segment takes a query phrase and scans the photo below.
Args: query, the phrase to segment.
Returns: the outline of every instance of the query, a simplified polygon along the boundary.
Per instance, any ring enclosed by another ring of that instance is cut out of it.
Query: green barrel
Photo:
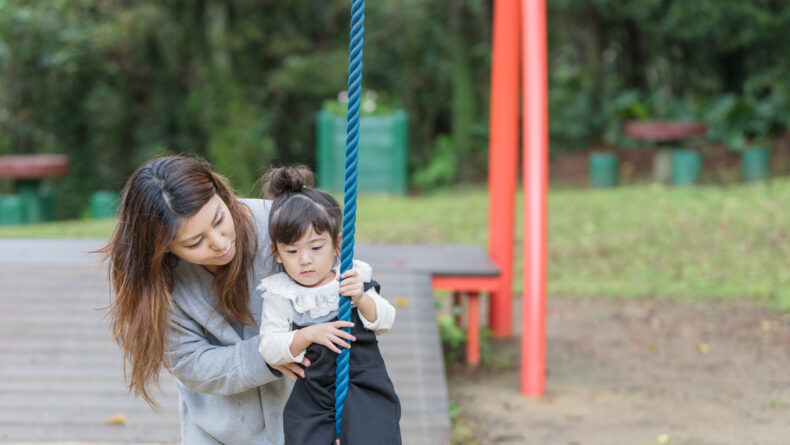
[[[25,202],[19,195],[8,195],[0,197],[0,225],[16,225],[23,224],[26,220],[26,209]]]
[[[702,157],[700,153],[694,150],[682,149],[678,149],[673,152],[672,161],[672,183],[675,185],[693,185],[697,183],[700,176],[702,164]]]
[[[394,194],[405,194],[407,190],[408,134],[408,115],[403,109],[388,115],[364,116],[360,117],[358,176],[358,191],[363,192],[382,192]],[[323,109],[316,117],[317,180],[320,188],[334,192],[341,192],[344,188],[346,136],[346,116],[337,116]]]
[[[38,191],[38,198],[40,206],[41,214],[41,220],[47,222],[54,221],[54,203],[55,203],[53,191],[48,188],[43,188]]]
[[[90,205],[91,217],[95,219],[114,218],[116,213],[118,197],[116,193],[111,191],[96,191],[90,195]]]
[[[619,174],[619,165],[617,155],[610,153],[591,153],[588,158],[589,176],[590,185],[595,188],[612,187],[618,184]]]
[[[751,181],[767,179],[770,175],[771,153],[769,149],[762,147],[753,147],[742,152],[741,157],[741,165],[742,177],[744,181]]]
[[[16,183],[16,192],[22,201],[23,202],[24,214],[23,212],[24,223],[37,223],[42,220],[41,209],[38,190],[41,181],[35,180],[18,180]]]

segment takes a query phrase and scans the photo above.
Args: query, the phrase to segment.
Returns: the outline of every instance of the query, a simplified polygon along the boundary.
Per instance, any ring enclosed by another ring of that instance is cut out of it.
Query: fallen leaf
[[[126,416],[123,414],[118,413],[106,419],[105,423],[109,425],[126,425],[127,421]]]
[[[407,299],[403,297],[399,296],[394,299],[394,301],[396,306],[400,307],[404,307],[408,306],[409,302],[408,299]]]
[[[663,445],[669,443],[669,435],[667,434],[661,434],[657,436],[657,443]]]
[[[708,344],[704,343],[700,343],[697,348],[700,354],[705,355],[709,354],[710,352],[710,347]]]
[[[780,323],[777,321],[764,320],[761,322],[761,326],[762,330],[767,332],[772,331],[778,331],[780,327]]]

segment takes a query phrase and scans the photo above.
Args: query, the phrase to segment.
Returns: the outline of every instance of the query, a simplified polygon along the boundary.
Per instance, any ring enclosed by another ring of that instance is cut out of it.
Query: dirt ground
[[[452,365],[448,366],[450,398],[458,413],[454,425],[454,444],[626,445],[653,444],[723,445],[790,444],[790,315],[733,301],[684,302],[665,299],[619,300],[605,299],[550,299],[547,316],[547,380],[545,397],[533,400],[519,393],[518,339],[493,341],[490,364],[475,371]]]

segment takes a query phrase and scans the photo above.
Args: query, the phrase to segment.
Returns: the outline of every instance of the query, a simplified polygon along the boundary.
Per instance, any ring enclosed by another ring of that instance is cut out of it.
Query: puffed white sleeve
[[[396,311],[392,304],[377,293],[373,287],[367,291],[365,293],[375,301],[377,319],[372,322],[368,320],[359,312],[359,316],[365,328],[372,331],[377,335],[385,333],[391,329],[394,324]]]
[[[290,301],[274,293],[266,291],[262,296],[263,300],[260,333],[259,353],[269,365],[280,365],[295,362],[301,362],[305,354],[305,350],[294,357],[289,350],[295,333],[291,328],[291,318],[292,310]]]
[[[391,329],[394,324],[396,313],[394,306],[388,301],[379,295],[373,286],[372,287],[364,293],[372,298],[375,304],[377,319],[372,321],[366,319],[360,312],[359,316],[365,328],[374,332],[378,335],[385,333]],[[372,280],[372,268],[369,264],[356,260],[352,263],[366,283]]]

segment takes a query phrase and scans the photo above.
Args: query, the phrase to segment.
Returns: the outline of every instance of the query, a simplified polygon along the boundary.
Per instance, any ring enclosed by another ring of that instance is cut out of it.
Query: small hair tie
[[[308,186],[304,185],[303,184],[302,189],[307,189],[307,187]]]

